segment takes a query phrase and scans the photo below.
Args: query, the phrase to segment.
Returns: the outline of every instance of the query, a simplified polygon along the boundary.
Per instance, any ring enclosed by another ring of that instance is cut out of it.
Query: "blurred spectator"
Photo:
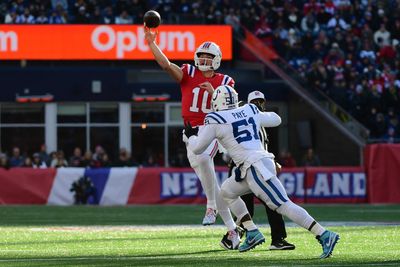
[[[48,21],[50,25],[51,24],[66,24],[67,22],[67,17],[65,13],[66,12],[60,11],[54,11],[56,10],[52,11]]]
[[[64,10],[68,10],[68,1],[66,0],[51,0],[51,4],[54,10],[55,8],[56,10],[57,6],[61,6]]]
[[[112,162],[111,162],[107,153],[104,153],[102,156],[101,163],[101,167],[110,167],[112,166]]]
[[[93,156],[91,151],[86,151],[83,158],[82,163],[81,161],[81,166],[87,168],[96,168],[97,166],[97,165],[94,159],[93,161]]]
[[[0,168],[3,168],[8,170],[10,168],[10,164],[8,159],[6,155],[7,154],[1,153],[0,154]]]
[[[65,159],[64,156],[64,152],[62,150],[58,150],[56,154],[56,158],[52,160],[51,165],[49,166],[56,168],[64,167],[68,167],[68,163]]]
[[[395,128],[391,127],[389,127],[386,134],[383,136],[387,143],[395,143],[397,138],[398,139],[399,139],[399,135],[396,134],[396,132]]]
[[[30,12],[29,8],[25,8],[24,13],[18,16],[17,17],[15,23],[20,24],[33,24],[35,23],[35,19]]]
[[[115,24],[133,24],[133,19],[128,13],[126,10],[123,10],[120,15],[115,18]]]
[[[46,14],[44,10],[41,10],[39,16],[36,18],[35,23],[38,24],[47,24],[49,23],[48,16],[47,18]]]
[[[233,29],[235,32],[239,32],[240,30],[241,25],[240,24],[240,19],[238,15],[236,13],[234,8],[230,8],[229,11],[229,12],[225,17],[225,24],[231,25]]]
[[[104,9],[103,14],[103,18],[102,23],[107,24],[114,24],[115,22],[115,18],[113,14],[113,10],[111,6],[108,6]]]
[[[334,17],[333,17],[328,21],[327,28],[334,29],[332,28],[340,27],[342,30],[346,30],[350,27],[348,23],[343,19],[339,13],[336,13]]]
[[[176,154],[172,155],[171,156],[170,161],[170,165],[176,167],[189,167],[190,165],[188,160],[187,159],[186,152],[180,149],[179,149]],[[229,163],[229,160],[228,161]]]
[[[50,165],[52,159],[47,152],[47,148],[45,144],[42,144],[40,148],[39,154],[40,158],[41,161],[45,163],[46,163],[47,166],[51,166]]]
[[[39,169],[47,168],[47,166],[45,162],[41,160],[40,155],[39,153],[34,153],[33,156],[32,167],[35,168],[41,168]]]
[[[88,24],[90,21],[90,15],[87,11],[85,7],[86,6],[80,6],[78,12],[75,17],[75,23],[78,24]]]
[[[26,157],[24,160],[24,161],[21,167],[30,168],[32,168],[33,167],[31,158],[30,157]]]
[[[10,157],[9,162],[11,167],[17,167],[22,166],[24,162],[24,158],[22,157],[20,153],[20,149],[18,147],[14,147],[12,151],[12,157]]]
[[[119,156],[117,160],[115,161],[114,166],[117,167],[128,167],[137,166],[137,164],[133,162],[128,152],[125,148],[121,148],[119,152]]]
[[[319,32],[320,28],[320,27],[312,12],[309,12],[301,21],[301,28],[304,33],[310,32],[314,35],[315,35]]]
[[[105,151],[103,147],[99,145],[98,144],[95,148],[95,150],[92,157],[95,162],[95,163],[98,167],[101,166],[101,162],[103,158],[103,156],[105,153]]]
[[[83,165],[82,160],[83,162],[82,152],[80,148],[79,147],[75,147],[72,155],[69,160],[69,166],[72,167],[83,167]]]
[[[278,160],[278,163],[282,165],[284,167],[296,167],[296,163],[295,159],[294,159],[289,151],[282,151]]]
[[[379,30],[374,33],[374,40],[375,44],[381,47],[385,46],[390,45],[390,36],[391,36],[390,32],[386,30],[385,24],[381,24]]]
[[[49,166],[51,166],[51,163],[55,160],[57,159],[57,153],[56,151],[52,151],[51,153],[50,151],[49,160],[49,161],[45,163]]]
[[[302,165],[305,166],[320,166],[321,164],[319,158],[314,152],[312,148],[308,148],[304,156],[303,157]]]
[[[4,23],[7,24],[16,24],[17,18],[17,14],[15,10],[11,10],[7,12],[4,19]]]
[[[153,156],[154,155],[149,155],[143,164],[143,167],[153,167],[158,166],[158,165]]]

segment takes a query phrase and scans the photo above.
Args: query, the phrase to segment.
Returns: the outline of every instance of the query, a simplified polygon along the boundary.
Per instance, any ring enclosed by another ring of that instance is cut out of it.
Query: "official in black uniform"
[[[271,250],[291,250],[295,249],[295,245],[289,243],[285,240],[287,236],[285,225],[282,215],[270,209],[266,204],[262,202],[264,204],[271,229],[271,246],[268,248]],[[263,93],[259,91],[252,91],[248,96],[248,103],[253,103],[262,111],[266,111],[266,101]],[[253,217],[254,213],[254,193],[245,195],[241,196],[241,197],[245,203],[250,215]],[[261,142],[262,142],[266,151],[269,142],[267,133],[265,128],[261,128],[259,133]],[[230,164],[229,178],[235,165],[231,160]],[[281,166],[276,162],[277,169],[277,173],[279,171]]]

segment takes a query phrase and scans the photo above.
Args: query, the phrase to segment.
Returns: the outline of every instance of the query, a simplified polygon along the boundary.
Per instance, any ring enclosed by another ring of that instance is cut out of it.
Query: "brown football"
[[[157,11],[153,10],[148,10],[144,15],[143,19],[145,23],[146,27],[151,28],[155,28],[159,26],[161,21],[161,19],[160,15]]]

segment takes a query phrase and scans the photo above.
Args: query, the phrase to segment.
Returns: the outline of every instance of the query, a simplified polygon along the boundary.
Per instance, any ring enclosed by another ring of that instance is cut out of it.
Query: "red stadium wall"
[[[55,169],[41,169],[19,168],[15,168],[8,170],[0,169],[0,204],[46,204],[50,191],[52,187],[56,171]]]
[[[400,203],[400,144],[375,144],[366,146],[364,158],[366,174],[368,178],[368,202],[373,203]]]

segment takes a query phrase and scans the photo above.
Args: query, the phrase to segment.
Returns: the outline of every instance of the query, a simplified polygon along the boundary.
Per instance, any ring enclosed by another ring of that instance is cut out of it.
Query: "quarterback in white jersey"
[[[306,210],[295,204],[289,199],[283,186],[277,177],[274,160],[274,155],[263,149],[258,133],[261,127],[269,127],[278,126],[281,122],[280,116],[273,112],[260,112],[256,106],[251,104],[238,108],[238,97],[236,92],[231,86],[219,86],[214,92],[212,98],[212,107],[215,112],[210,113],[206,116],[204,129],[196,136],[189,134],[184,139],[190,149],[195,153],[202,153],[214,139],[218,140],[229,153],[240,171],[234,173],[235,178],[228,178],[221,187],[221,194],[224,200],[228,203],[231,210],[237,217],[246,229],[246,239],[239,247],[240,252],[247,251],[264,242],[264,237],[252,220],[244,203],[239,196],[252,192],[272,209],[286,216],[294,222],[313,233],[322,246],[323,252],[319,258],[326,258],[330,256],[339,239],[339,235],[324,228],[310,216]]]

